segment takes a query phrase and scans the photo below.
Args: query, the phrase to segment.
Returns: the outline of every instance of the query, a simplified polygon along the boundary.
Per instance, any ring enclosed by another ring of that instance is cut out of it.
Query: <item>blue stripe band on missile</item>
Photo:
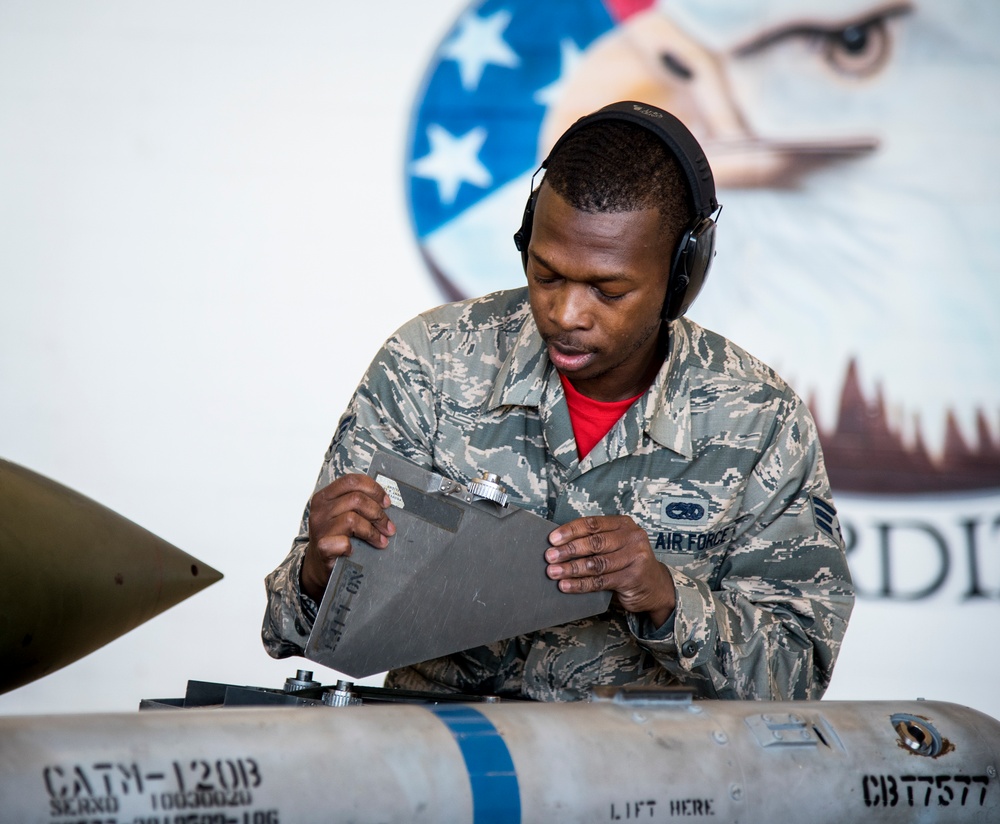
[[[518,780],[508,748],[501,735],[487,718],[477,710],[466,705],[435,705],[427,708],[445,723],[458,744],[467,768],[472,792],[474,824],[521,824],[521,810]]]

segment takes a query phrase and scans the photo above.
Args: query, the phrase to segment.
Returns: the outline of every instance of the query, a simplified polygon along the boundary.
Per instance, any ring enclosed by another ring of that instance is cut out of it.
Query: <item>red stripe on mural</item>
[[[616,22],[621,22],[634,14],[647,9],[654,5],[655,0],[604,0],[605,5]]]

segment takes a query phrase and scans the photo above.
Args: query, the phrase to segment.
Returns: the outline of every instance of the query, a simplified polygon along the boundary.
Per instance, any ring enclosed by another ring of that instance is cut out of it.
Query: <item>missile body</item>
[[[104,824],[291,824],[295,822],[610,822],[700,820],[708,822],[840,824],[854,822],[1000,822],[1000,722],[973,710],[942,702],[738,702],[661,700],[653,695],[610,691],[590,703],[542,704],[520,702],[282,708],[164,710],[126,714],[0,718],[0,793],[5,821],[38,822],[100,821]]]
[[[65,666],[104,645],[221,578],[221,573],[102,505],[47,478],[8,461],[0,460],[0,613],[0,692],[9,691]]]

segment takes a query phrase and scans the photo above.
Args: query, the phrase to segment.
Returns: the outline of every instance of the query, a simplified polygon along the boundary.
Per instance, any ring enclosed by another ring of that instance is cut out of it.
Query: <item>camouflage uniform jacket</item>
[[[585,458],[579,461],[563,390],[531,316],[525,288],[433,309],[404,325],[379,351],[340,422],[319,476],[317,490],[346,472],[365,472],[375,451],[380,447],[465,484],[484,469],[499,474],[514,503],[561,524],[583,515],[628,514],[647,531],[655,555],[671,569],[676,588],[676,611],[663,627],[653,629],[643,615],[628,614],[615,603],[602,615],[466,651],[389,673],[387,686],[571,700],[583,697],[592,684],[683,684],[705,698],[818,699],[827,687],[854,601],[853,590],[814,421],[804,404],[772,370],[722,337],[684,318],[671,323],[669,353],[653,384]],[[307,539],[306,518],[286,560],[267,579],[268,605],[263,628],[264,645],[274,658],[302,653],[317,606],[299,590],[299,573]]]

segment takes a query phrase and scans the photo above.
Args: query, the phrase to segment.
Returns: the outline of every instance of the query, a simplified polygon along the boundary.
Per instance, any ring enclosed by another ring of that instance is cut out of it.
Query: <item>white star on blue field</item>
[[[537,137],[547,105],[558,95],[560,79],[575,65],[583,48],[616,25],[601,0],[490,0],[470,4],[440,45],[430,63],[422,97],[417,99],[406,161],[406,175],[414,229],[421,243],[432,233],[512,181],[537,167]],[[518,220],[521,215],[509,215],[507,222]]]

